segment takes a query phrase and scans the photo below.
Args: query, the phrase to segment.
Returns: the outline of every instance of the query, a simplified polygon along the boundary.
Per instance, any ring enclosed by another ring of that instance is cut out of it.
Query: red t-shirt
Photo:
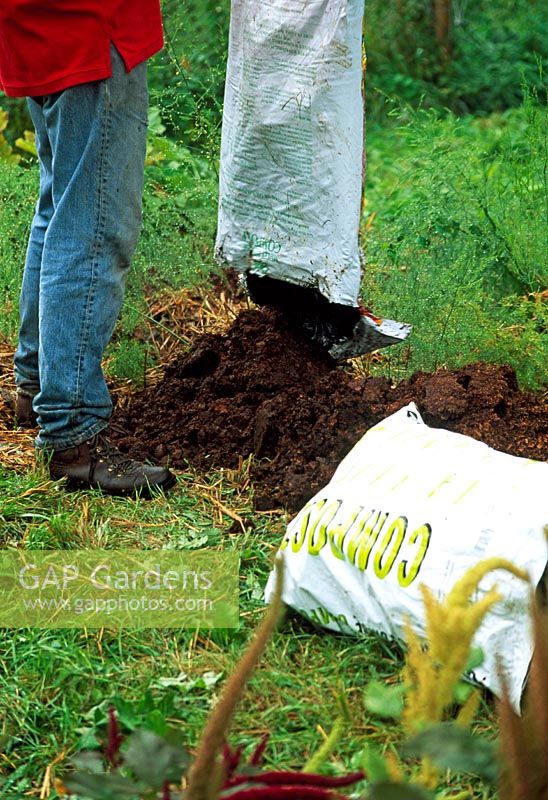
[[[0,89],[10,96],[40,96],[60,91],[74,85],[103,79],[111,76],[110,43],[114,43],[121,55],[128,71],[163,47],[163,35],[159,0],[0,0]]]

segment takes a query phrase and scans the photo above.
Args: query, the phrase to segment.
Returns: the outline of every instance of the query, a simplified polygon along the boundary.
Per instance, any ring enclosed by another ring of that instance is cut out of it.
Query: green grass
[[[74,750],[89,730],[101,727],[95,707],[105,708],[115,697],[136,703],[156,678],[177,676],[183,670],[195,675],[208,670],[226,671],[246,636],[244,621],[240,630],[203,636],[204,645],[196,644],[197,656],[190,665],[187,656],[195,634],[182,631],[115,632],[18,630],[0,632],[0,689],[2,721],[0,729],[9,739],[4,760],[0,762],[0,774],[9,774],[18,793],[36,785],[49,762],[64,749]],[[225,474],[211,477],[211,503],[207,491],[194,489],[195,475],[180,474],[178,487],[168,497],[146,502],[103,497],[95,493],[68,494],[58,485],[47,481],[40,470],[19,475],[0,468],[0,546],[30,549],[81,548],[172,548],[180,550],[202,547],[237,549],[242,559],[241,598],[251,624],[262,604],[260,593],[272,554],[281,536],[281,519],[251,514],[251,497],[243,497]],[[140,715],[145,722],[153,708],[172,704],[168,715],[177,714],[187,721],[194,739],[208,706],[208,698],[193,690],[186,693],[190,709],[174,698],[184,699],[185,690],[164,692],[159,688],[151,707]],[[243,522],[236,531],[232,517],[219,517],[218,493],[227,507],[236,507]],[[230,644],[226,658],[214,640]],[[253,580],[247,572],[251,565]]]
[[[9,706],[5,722],[10,738],[3,767],[9,776],[3,787],[6,796],[18,796],[40,784],[45,768],[64,750],[68,757],[74,752],[96,746],[96,738],[104,739],[106,711],[111,703],[118,709],[125,732],[141,726],[162,733],[164,719],[182,728],[189,746],[194,745],[217,690],[198,678],[211,671],[220,681],[235,664],[245,639],[245,630],[219,641],[204,635],[194,650],[192,633],[159,631],[117,634],[113,632],[56,632],[20,631],[16,637],[5,638],[0,644],[4,665],[0,673],[0,688]],[[343,687],[358,713],[331,767],[347,769],[369,734],[379,741],[387,734],[372,723],[368,729],[361,707],[361,691],[371,676],[390,677],[398,666],[395,656],[373,639],[362,641],[330,637],[303,630],[298,621],[288,621],[273,641],[237,715],[231,741],[251,747],[264,732],[272,732],[266,763],[298,769],[322,741],[317,725],[328,731],[337,711],[337,693]],[[170,689],[169,681],[180,685]]]
[[[161,732],[166,718],[186,731],[190,746],[195,742],[222,677],[232,669],[263,606],[262,590],[285,523],[284,515],[258,514],[251,509],[252,490],[241,491],[231,473],[211,475],[207,480],[210,490],[196,489],[196,476],[191,472],[180,474],[178,488],[166,497],[148,503],[102,497],[94,493],[67,494],[56,484],[48,483],[39,470],[20,475],[0,469],[0,526],[2,547],[43,548],[170,548],[221,547],[237,550],[241,558],[240,590],[242,623],[237,630],[204,632],[198,637],[191,631],[3,630],[0,634],[0,693],[3,719],[0,730],[6,738],[0,769],[7,781],[0,789],[0,796],[18,797],[40,784],[48,764],[64,751],[66,758],[79,749],[92,746],[104,735],[106,708],[115,704],[126,732],[140,725]],[[330,769],[348,768],[368,735],[380,741],[396,740],[397,732],[364,717],[360,696],[369,679],[392,677],[400,666],[400,648],[372,635],[360,640],[317,632],[295,617],[287,620],[272,643],[236,717],[234,740],[250,746],[264,732],[271,731],[268,763],[298,768],[322,740],[317,725],[328,731],[337,710],[337,695],[341,688],[347,692],[354,719]],[[243,525],[226,515],[219,518],[219,501],[242,518]],[[198,679],[205,673],[215,673],[212,686]]]
[[[39,469],[19,475],[0,468],[0,526],[2,547],[39,548],[163,548],[192,549],[204,547],[236,549],[241,558],[240,581],[241,622],[238,629],[196,633],[182,630],[4,630],[0,632],[0,679],[2,756],[0,760],[0,797],[21,798],[41,785],[48,765],[61,758],[54,774],[62,774],[70,757],[80,750],[94,748],[105,738],[107,708],[115,705],[125,733],[142,726],[161,734],[167,724],[181,728],[190,747],[194,745],[223,679],[232,670],[263,607],[262,591],[285,524],[284,514],[260,514],[252,510],[252,488],[243,490],[237,474],[226,472],[199,477],[191,471],[179,474],[177,488],[166,497],[149,502],[107,498],[91,492],[67,495],[58,484],[49,483]],[[397,724],[369,717],[363,710],[362,693],[371,679],[393,681],[402,665],[400,647],[374,635],[355,638],[319,632],[296,616],[290,615],[278,631],[248,688],[236,716],[231,740],[250,749],[266,731],[271,734],[266,763],[278,767],[299,769],[321,743],[338,712],[338,694],[345,692],[351,711],[351,723],[325,769],[334,773],[359,767],[359,754],[369,741],[389,750],[401,740]],[[492,729],[494,709],[484,703],[479,719],[481,729]],[[467,788],[467,779],[452,776],[450,786]],[[473,781],[477,797],[489,796]],[[223,514],[218,503],[231,510],[232,516]]]
[[[38,183],[37,169],[28,170],[0,159],[0,306],[1,310],[0,321],[0,332],[13,341],[17,333],[18,307],[18,300],[29,228],[37,195]]]

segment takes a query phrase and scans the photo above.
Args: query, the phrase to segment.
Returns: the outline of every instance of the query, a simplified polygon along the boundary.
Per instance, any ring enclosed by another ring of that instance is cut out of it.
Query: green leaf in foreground
[[[102,756],[100,752],[96,751],[82,751],[72,758],[72,764],[78,771],[82,770],[86,773],[93,774],[104,774],[105,770]]]
[[[78,773],[62,780],[68,791],[93,800],[118,800],[122,798],[138,798],[143,791],[143,787],[124,777],[114,774],[94,774]]]
[[[375,784],[371,787],[367,796],[367,800],[431,800],[432,795],[418,786],[407,784],[384,781]]]
[[[124,753],[124,763],[131,768],[137,777],[153,788],[159,788],[167,781],[179,781],[189,765],[190,759],[188,753],[182,748],[173,746],[151,731],[143,730],[137,730],[129,737],[127,748]]]
[[[498,776],[499,770],[496,748],[493,743],[483,738],[473,735],[468,731],[452,723],[443,723],[426,728],[411,739],[402,747],[402,755],[409,757],[429,757],[436,766],[458,772],[467,772],[472,773],[491,783],[495,782]]]
[[[364,694],[364,704],[366,709],[377,716],[387,718],[400,719],[403,709],[403,700],[405,689],[404,685],[388,686],[377,681],[373,681],[368,684]]]
[[[356,767],[363,769],[368,780],[373,783],[378,782],[383,782],[388,781],[390,777],[387,763],[382,754],[377,746],[371,743],[367,743],[363,750],[358,755],[355,761]]]
[[[467,674],[483,664],[485,659],[485,655],[483,649],[480,647],[473,647],[470,651],[467,663],[466,664],[464,672]]]

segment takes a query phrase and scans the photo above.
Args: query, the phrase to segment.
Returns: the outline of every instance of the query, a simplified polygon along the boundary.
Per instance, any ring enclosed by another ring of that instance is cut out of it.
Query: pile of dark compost
[[[283,507],[295,512],[330,479],[337,465],[369,427],[414,400],[428,425],[467,434],[501,451],[538,460],[548,460],[548,404],[542,395],[520,392],[514,371],[508,366],[479,363],[431,374],[420,372],[395,387],[384,377],[354,378],[307,341],[275,311],[243,311],[225,335],[205,335],[196,339],[191,351],[167,366],[160,382],[134,394],[126,407],[115,412],[118,444],[133,456],[184,468],[187,462],[201,469],[237,467],[240,458],[254,454],[252,471],[257,509]]]

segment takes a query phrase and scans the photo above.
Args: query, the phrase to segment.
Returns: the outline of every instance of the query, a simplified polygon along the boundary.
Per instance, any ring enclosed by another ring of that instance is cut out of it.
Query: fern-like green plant
[[[0,107],[0,159],[14,163],[18,163],[21,157],[17,154],[13,152],[13,149],[6,139],[4,133],[7,127],[9,119],[9,113]]]

